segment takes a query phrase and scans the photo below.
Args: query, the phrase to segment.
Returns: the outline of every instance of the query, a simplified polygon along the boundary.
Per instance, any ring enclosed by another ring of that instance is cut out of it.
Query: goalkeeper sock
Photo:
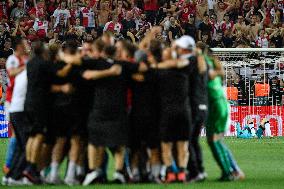
[[[224,145],[222,141],[223,140],[220,140],[216,141],[216,142],[218,146],[218,148],[221,153],[222,159],[223,159],[222,164],[223,169],[224,167],[224,171],[225,175],[229,175],[232,172],[231,165],[230,161],[229,156],[225,148],[224,149]]]
[[[218,143],[218,141],[214,141],[216,142],[209,142],[209,145],[211,149],[213,155],[217,163],[221,169],[224,175],[229,175],[230,171],[229,172],[229,167],[226,163],[226,161],[224,157],[223,151],[220,147]]]
[[[234,171],[235,171],[239,172],[240,170],[240,169],[237,163],[228,147],[223,143],[223,148],[225,149],[229,159],[231,167],[233,170]]]

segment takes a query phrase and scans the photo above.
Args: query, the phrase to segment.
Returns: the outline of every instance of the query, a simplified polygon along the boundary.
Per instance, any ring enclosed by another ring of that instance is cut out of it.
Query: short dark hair
[[[63,46],[63,50],[65,51],[69,51],[70,54],[75,54],[77,52],[78,48],[78,44],[76,40],[70,39],[71,40],[67,40]]]
[[[12,47],[15,51],[18,46],[23,44],[23,40],[25,39],[16,37],[13,41],[12,46]]]
[[[44,43],[42,41],[38,40],[37,40],[33,42],[32,41],[31,47],[34,55],[36,56],[40,56],[44,53],[45,49]]]
[[[137,49],[137,48],[134,44],[130,42],[125,40],[121,40],[120,42],[122,43],[123,47],[127,52],[129,56],[129,57],[134,58],[134,55]]]
[[[93,45],[94,45],[96,49],[100,52],[102,52],[104,50],[105,44],[102,40],[101,38],[100,38],[96,40]]]
[[[103,50],[103,51],[107,57],[108,58],[113,58],[114,57],[116,52],[116,48],[114,46],[108,45],[109,46],[105,46]]]

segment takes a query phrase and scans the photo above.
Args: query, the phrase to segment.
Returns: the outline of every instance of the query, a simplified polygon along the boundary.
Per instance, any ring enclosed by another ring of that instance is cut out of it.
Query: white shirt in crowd
[[[12,99],[9,110],[10,113],[21,112],[25,111],[24,110],[24,105],[26,96],[27,88],[27,73],[26,68],[25,70],[18,74],[15,79],[14,90],[13,89]]]
[[[37,18],[36,17],[33,27],[35,31],[44,30],[45,32],[46,33],[47,33],[48,27],[48,21],[44,20],[46,21],[41,21]]]
[[[62,9],[58,8],[54,11],[53,16],[56,20],[55,21],[54,27],[56,27],[59,23],[61,17],[65,18],[64,19],[65,25],[67,24],[67,20],[71,17],[70,12],[70,11],[66,9]]]

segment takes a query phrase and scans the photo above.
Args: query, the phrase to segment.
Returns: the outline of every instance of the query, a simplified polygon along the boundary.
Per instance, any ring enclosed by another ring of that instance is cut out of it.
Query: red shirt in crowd
[[[196,4],[194,3],[190,3],[192,2],[188,3],[182,7],[182,9],[181,18],[183,22],[187,22],[188,21],[188,17],[191,13],[192,14],[194,15],[196,12]]]
[[[159,9],[158,4],[158,0],[144,0],[144,10],[147,11],[157,11]]]

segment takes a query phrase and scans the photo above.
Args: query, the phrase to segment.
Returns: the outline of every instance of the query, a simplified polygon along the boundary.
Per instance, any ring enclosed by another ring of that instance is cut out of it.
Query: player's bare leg
[[[186,141],[178,141],[176,145],[177,149],[177,161],[179,169],[179,172],[177,176],[178,181],[183,182],[187,181],[186,180],[186,172],[185,172],[188,162],[189,157],[188,144],[190,144]]]
[[[66,143],[67,139],[64,137],[59,137],[58,139],[57,137],[55,144],[53,148],[52,155],[51,169],[50,173],[50,177],[48,178],[48,182],[52,184],[56,184],[61,183],[59,176],[59,167],[60,163],[62,160],[65,154],[64,151],[66,150],[64,150]]]
[[[165,178],[162,179],[169,183],[176,181],[176,176],[172,169],[173,157],[172,148],[173,150],[173,143],[169,142],[162,142],[161,145],[162,153],[162,157],[163,163],[166,168]]]
[[[160,177],[161,163],[160,150],[157,148],[153,148],[155,149],[150,149],[149,152],[149,160],[151,167],[151,175],[153,178],[151,179],[155,182],[160,182],[159,175]]]
[[[96,146],[92,144],[89,144],[88,147],[88,158],[89,168],[91,172],[87,174],[83,182],[84,187],[85,186],[90,185],[90,184],[103,176],[103,173],[100,167],[101,167],[102,164],[105,151],[105,148],[101,146]]]
[[[125,146],[120,146],[115,149],[114,157],[115,163],[115,170],[116,170],[113,177],[114,177],[114,182],[121,183],[126,183],[126,180],[123,174],[124,161],[125,155]]]
[[[76,180],[76,162],[78,161],[80,150],[80,137],[76,135],[75,135],[71,137],[70,144],[69,158],[68,167],[66,175],[65,180],[64,180],[66,184],[71,185],[76,185],[80,183],[78,182],[80,181]]]

